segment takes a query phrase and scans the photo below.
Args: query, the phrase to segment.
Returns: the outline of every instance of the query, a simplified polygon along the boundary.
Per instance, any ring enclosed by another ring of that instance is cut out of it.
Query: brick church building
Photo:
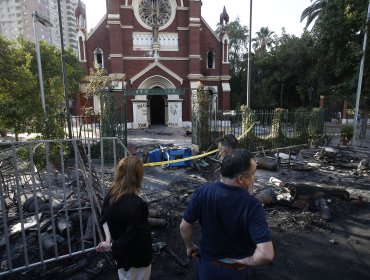
[[[228,54],[229,39],[226,33],[222,33],[219,38],[201,16],[202,1],[198,0],[106,0],[107,13],[91,33],[87,35],[83,26],[78,33],[79,57],[87,71],[97,64],[105,69],[109,74],[121,78],[116,88],[121,88],[122,92],[139,93],[128,97],[127,111],[129,128],[138,128],[147,127],[153,124],[161,124],[176,127],[191,126],[192,95],[196,93],[197,84],[201,81],[214,97],[214,108],[220,110],[228,110],[230,105],[229,65]],[[75,109],[79,112],[83,103],[82,94],[76,100]],[[94,105],[94,112],[100,112],[99,103],[96,99]],[[76,18],[79,13],[76,9]],[[82,93],[85,87],[81,87]]]

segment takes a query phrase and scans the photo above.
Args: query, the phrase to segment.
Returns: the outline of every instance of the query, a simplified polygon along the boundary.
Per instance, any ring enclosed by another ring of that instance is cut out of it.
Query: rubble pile
[[[259,162],[257,180],[253,191],[264,207],[269,225],[272,230],[280,233],[289,232],[326,232],[328,223],[334,222],[339,218],[355,212],[364,207],[370,198],[369,165],[369,156],[347,149],[336,149],[329,147],[297,148],[285,151],[258,153]],[[220,162],[209,157],[194,162],[191,167],[166,168],[154,167],[144,171],[146,176],[141,196],[149,204],[153,241],[153,266],[157,267],[152,272],[153,279],[161,279],[160,270],[176,278],[186,279],[184,275],[195,276],[188,272],[190,266],[178,228],[184,210],[194,190],[200,185],[220,178]],[[69,250],[64,244],[67,233],[70,231],[72,247],[83,236],[84,242],[92,242],[99,239],[99,233],[92,230],[92,221],[97,218],[90,214],[92,206],[88,197],[94,194],[99,201],[102,197],[101,193],[84,188],[82,194],[78,189],[92,176],[85,165],[79,167],[79,175],[67,175],[68,195],[61,203],[50,208],[50,203],[41,196],[22,202],[22,210],[28,214],[30,227],[27,228],[27,245],[37,247],[37,231],[32,226],[33,220],[38,219],[46,222],[42,229],[43,249],[46,254],[53,254],[54,244],[48,235],[53,229],[52,223],[57,231],[59,249]],[[78,279],[95,279],[109,275],[116,275],[111,256],[107,254],[98,254],[92,249],[80,257],[71,258],[67,261],[50,263],[11,279],[25,279],[36,276],[41,279],[49,279],[59,274],[66,279],[72,275]],[[12,236],[12,252],[19,263],[24,263],[20,230]],[[15,217],[20,210],[14,200],[8,210],[12,219],[8,221],[10,226],[15,226],[18,222]],[[111,167],[103,176],[107,186],[113,177],[113,171]],[[195,225],[194,232],[195,238],[200,237],[199,226]],[[39,249],[35,248],[34,255],[30,254],[29,258],[38,258]],[[63,181],[56,176],[55,184],[60,186]],[[4,254],[4,242],[0,242],[0,253]],[[95,181],[103,174],[94,173]],[[38,211],[33,208],[37,199]],[[66,208],[69,219],[65,218]]]

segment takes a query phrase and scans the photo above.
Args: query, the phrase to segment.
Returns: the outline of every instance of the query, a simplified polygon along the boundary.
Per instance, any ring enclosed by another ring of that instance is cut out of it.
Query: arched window
[[[85,51],[84,46],[85,48],[83,40],[81,36],[77,37],[79,38],[78,41],[79,57],[80,61],[85,61]]]
[[[94,51],[94,61],[95,65],[96,65],[100,68],[104,68],[104,59],[103,52],[101,48],[96,48]]]
[[[215,54],[213,50],[209,50],[207,54],[207,68],[210,69],[214,69],[215,67]]]

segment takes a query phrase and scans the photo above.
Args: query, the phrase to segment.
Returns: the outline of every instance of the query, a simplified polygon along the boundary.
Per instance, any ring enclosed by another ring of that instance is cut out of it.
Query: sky
[[[254,38],[256,32],[262,27],[267,27],[280,37],[282,27],[285,27],[287,33],[301,36],[306,22],[300,23],[300,15],[304,9],[312,4],[310,0],[254,0],[252,11],[252,32]],[[249,11],[250,1],[246,0],[202,0],[202,16],[214,31],[219,20],[219,16],[225,5],[230,21],[234,21],[238,16],[242,25],[249,26]],[[82,0],[86,5],[87,22],[88,30],[95,27],[106,13],[106,0]]]

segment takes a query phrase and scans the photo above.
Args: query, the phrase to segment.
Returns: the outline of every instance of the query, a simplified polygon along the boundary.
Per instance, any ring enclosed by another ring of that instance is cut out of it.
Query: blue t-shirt
[[[201,226],[202,236],[200,245],[201,257],[207,259],[234,258],[242,258],[253,255],[257,244],[271,241],[271,237],[265,217],[263,209],[259,201],[246,190],[239,187],[227,185],[219,181],[209,184],[200,187],[193,193],[193,197],[184,213],[183,217],[186,222],[192,224],[198,220]]]

